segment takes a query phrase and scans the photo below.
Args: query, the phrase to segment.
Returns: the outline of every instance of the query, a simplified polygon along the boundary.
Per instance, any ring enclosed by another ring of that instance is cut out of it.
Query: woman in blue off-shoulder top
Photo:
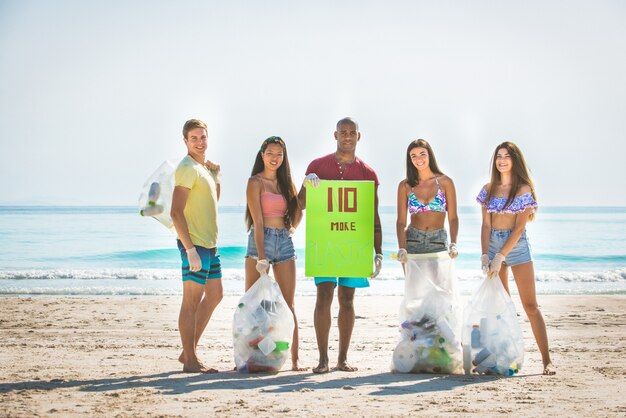
[[[491,181],[483,187],[477,198],[482,207],[481,247],[482,251],[481,262],[483,271],[491,278],[498,276],[508,293],[508,267],[511,267],[523,307],[527,315],[542,358],[544,374],[550,375],[555,373],[550,357],[547,333],[545,323],[537,302],[535,287],[535,273],[525,228],[526,223],[533,220],[537,206],[535,191],[523,156],[519,148],[513,142],[504,142],[496,147],[491,164]]]

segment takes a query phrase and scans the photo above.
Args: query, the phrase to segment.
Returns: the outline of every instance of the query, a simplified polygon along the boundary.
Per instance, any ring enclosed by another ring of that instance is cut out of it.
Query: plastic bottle
[[[511,368],[509,368],[502,373],[502,374],[506,376],[511,376],[515,374],[515,371]]]
[[[476,366],[480,364],[488,357],[492,354],[491,351],[486,348],[484,348],[479,352],[477,353],[472,363],[475,367]]]
[[[407,320],[406,320],[400,324],[401,328],[408,329],[412,329],[413,327],[411,322]]]
[[[481,347],[480,334],[479,324],[473,324],[471,334],[471,347],[477,349]]]
[[[480,366],[486,367],[492,369],[492,372],[497,366],[497,358],[495,354],[492,353],[484,359],[480,364]]]
[[[469,375],[471,371],[471,365],[472,367],[471,360],[471,349],[468,345],[463,345],[463,365],[464,371],[466,375]]]
[[[407,339],[414,340],[415,338],[415,334],[414,329],[410,322],[409,321],[405,321],[400,325],[399,329],[402,339]]]
[[[481,346],[487,346],[489,343],[488,339],[491,332],[490,323],[489,319],[485,317],[480,319],[480,325],[479,327],[481,335],[480,334],[481,339],[480,344],[481,342]]]
[[[415,346],[415,347],[422,348],[426,348],[433,347],[434,343],[434,341],[431,337],[427,337],[421,336],[423,337],[416,337],[416,338],[412,340]]]
[[[447,352],[444,348],[432,347],[429,353],[429,358],[432,364],[436,367],[444,368],[448,366],[451,362],[451,358]]]
[[[436,321],[435,321],[426,315],[424,315],[422,319],[416,324],[413,324],[425,330],[431,330],[435,327],[436,323]]]
[[[153,182],[150,187],[148,194],[148,205],[151,206],[155,206],[160,194],[160,186],[158,182]]]
[[[164,210],[162,205],[155,205],[153,206],[147,206],[140,210],[140,215],[143,216],[155,216],[161,214]]]
[[[266,311],[263,307],[259,305],[252,314],[256,323],[257,323],[259,327],[264,328],[266,328],[269,322],[269,316]]]
[[[445,318],[442,317],[437,320],[436,324],[439,330],[441,335],[448,341],[448,343],[455,347],[456,343],[456,340],[454,332]]]

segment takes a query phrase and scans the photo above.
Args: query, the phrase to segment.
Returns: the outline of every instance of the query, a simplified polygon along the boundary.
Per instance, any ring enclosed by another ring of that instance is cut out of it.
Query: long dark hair
[[[419,147],[427,150],[429,159],[429,169],[435,174],[443,175],[437,164],[435,156],[431,146],[425,139],[418,139],[411,142],[407,148],[406,155],[406,168],[407,182],[411,187],[415,187],[420,181],[419,175],[418,171],[411,161],[410,153],[412,149]]]
[[[283,161],[277,171],[278,191],[283,195],[287,202],[288,209],[284,219],[286,229],[292,228],[292,220],[295,216],[298,209],[297,192],[292,180],[286,146],[282,138],[277,136],[273,136],[266,139],[262,144],[260,149],[257,153],[252,171],[251,176],[261,173],[264,169],[264,164],[262,156],[269,144],[277,144],[281,146],[283,153]],[[246,224],[249,231],[253,225],[253,221],[251,215],[248,204],[246,210]]]
[[[508,207],[514,200],[519,190],[524,184],[530,187],[532,196],[536,200],[536,195],[534,185],[530,176],[523,154],[517,145],[509,141],[505,141],[496,147],[492,156],[490,174],[491,178],[489,190],[487,190],[487,195],[486,202],[489,202],[495,191],[496,185],[501,183],[501,175],[496,166],[496,157],[499,150],[505,148],[508,152],[512,161],[512,182],[510,191],[504,206],[504,208]],[[528,217],[531,222],[534,218],[534,212]]]

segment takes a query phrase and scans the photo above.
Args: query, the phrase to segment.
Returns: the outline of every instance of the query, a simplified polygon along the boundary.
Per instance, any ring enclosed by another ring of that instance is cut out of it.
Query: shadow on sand
[[[243,374],[233,371],[210,374],[188,374],[180,372],[168,372],[125,377],[82,380],[73,380],[55,379],[48,381],[37,380],[0,384],[0,393],[34,390],[47,391],[70,388],[76,388],[81,391],[102,392],[140,388],[145,389],[151,388],[165,395],[174,395],[209,390],[239,390],[258,389],[266,393],[278,393],[328,389],[356,389],[360,387],[368,387],[372,390],[369,395],[382,396],[412,393],[420,393],[452,390],[457,387],[483,383],[498,380],[496,376],[435,375],[419,374],[396,374],[388,372],[363,376],[339,371],[332,372],[324,377],[324,381],[319,381],[319,376],[310,372],[306,373],[286,372],[275,374]],[[508,379],[518,379],[526,376],[516,376]]]

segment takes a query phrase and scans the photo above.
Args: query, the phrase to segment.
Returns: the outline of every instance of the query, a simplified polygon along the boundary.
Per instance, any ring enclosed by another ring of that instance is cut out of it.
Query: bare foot
[[[180,355],[178,359],[179,362],[184,365],[184,350],[183,350]],[[199,359],[197,359],[198,364],[203,367],[206,367],[203,362]]]
[[[292,366],[291,370],[294,371],[304,371],[308,370],[308,367],[299,367],[297,362],[293,363],[292,362]]]
[[[548,363],[548,364],[544,366],[543,373],[543,375],[555,375],[556,373],[556,371],[554,366],[552,363]]]
[[[342,361],[344,362],[338,362],[337,366],[332,370],[336,370],[349,372],[353,372],[358,370],[358,368],[348,365],[346,361]]]
[[[327,362],[320,362],[317,367],[313,368],[312,371],[313,373],[320,374],[327,373],[330,371],[328,366]]]
[[[211,368],[208,367],[199,362],[195,362],[188,365],[184,365],[183,368],[183,372],[188,373],[217,373],[218,371],[217,369]]]

